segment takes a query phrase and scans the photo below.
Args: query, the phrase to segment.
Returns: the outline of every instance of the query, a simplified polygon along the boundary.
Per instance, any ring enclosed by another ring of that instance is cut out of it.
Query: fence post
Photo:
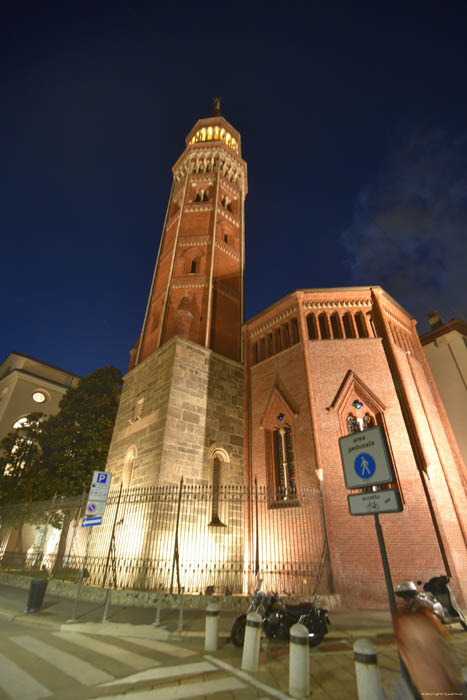
[[[212,652],[217,651],[218,641],[218,632],[219,610],[219,605],[212,603],[208,603],[206,614],[205,637],[205,651]]]
[[[179,558],[178,539],[179,524],[181,503],[183,486],[183,475],[180,481],[179,490],[177,511],[176,526],[174,546],[174,550],[172,566],[172,570],[170,586],[170,594],[174,593],[173,592],[173,583],[175,568],[176,565],[177,569],[177,576],[178,590],[180,594]]]
[[[180,609],[179,618],[177,632],[181,633],[183,629],[183,622],[184,600],[184,586],[183,588],[182,586],[181,591]]]
[[[289,695],[294,698],[301,698],[308,697],[310,693],[310,675],[309,642],[309,633],[307,628],[302,623],[297,623],[291,627],[290,632],[289,661]]]
[[[242,670],[250,671],[254,671],[258,669],[259,661],[260,637],[261,638],[262,616],[255,612],[250,612],[247,616],[241,667]]]
[[[384,694],[382,689],[380,676],[377,659],[377,651],[375,646],[367,639],[360,639],[355,642],[353,646],[358,696],[359,700],[384,700]]]

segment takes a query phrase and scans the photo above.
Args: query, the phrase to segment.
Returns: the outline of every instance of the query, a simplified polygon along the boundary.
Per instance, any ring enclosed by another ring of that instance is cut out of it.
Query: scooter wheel
[[[246,622],[246,615],[242,615],[235,621],[232,627],[230,638],[234,646],[239,647],[243,647],[245,634]]]
[[[313,647],[319,645],[322,641],[324,639],[324,635],[323,634],[309,633],[309,647]]]

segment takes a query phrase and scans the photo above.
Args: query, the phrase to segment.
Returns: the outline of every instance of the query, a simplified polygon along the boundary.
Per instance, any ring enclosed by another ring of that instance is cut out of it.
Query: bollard
[[[210,652],[217,651],[218,641],[218,632],[219,610],[219,605],[212,603],[208,603],[206,614],[205,637],[205,651]]]
[[[102,622],[106,622],[108,618],[108,610],[110,602],[111,596],[111,588],[109,587],[106,592],[105,605],[102,621]]]
[[[359,639],[353,645],[358,695],[359,700],[384,700],[385,696],[382,688],[379,670],[377,660],[377,653],[376,648],[368,639]]]
[[[242,670],[250,671],[254,671],[258,669],[259,654],[262,622],[262,617],[257,613],[253,612],[248,614],[246,624],[241,667]]]
[[[309,697],[310,691],[310,670],[309,647],[309,633],[307,628],[301,623],[297,623],[291,627],[290,632],[289,673],[289,695],[293,698],[305,698]]]
[[[163,596],[162,591],[162,584],[161,586],[160,584],[157,598],[156,611],[156,616],[155,620],[153,624],[154,626],[159,627],[160,625],[160,617],[162,601]]]

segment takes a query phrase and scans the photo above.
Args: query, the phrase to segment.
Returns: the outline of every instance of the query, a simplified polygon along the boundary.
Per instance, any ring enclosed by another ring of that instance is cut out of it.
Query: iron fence
[[[77,581],[82,567],[87,585],[122,589],[179,591],[183,588],[186,593],[201,593],[209,589],[216,592],[238,594],[251,590],[258,575],[262,576],[265,588],[299,594],[330,592],[330,570],[320,491],[313,489],[284,494],[272,493],[263,486],[211,486],[184,484],[183,480],[177,485],[127,489],[117,488],[110,492],[102,524],[93,528],[80,526],[84,510],[84,499],[71,499],[0,509],[0,570],[31,573],[46,571],[52,578]]]

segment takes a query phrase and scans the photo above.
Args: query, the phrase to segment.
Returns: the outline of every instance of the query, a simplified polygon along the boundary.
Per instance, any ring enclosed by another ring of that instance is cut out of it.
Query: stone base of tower
[[[106,467],[113,475],[114,484],[122,482],[124,487],[142,487],[178,483],[182,477],[185,483],[213,484],[213,466],[216,456],[218,467],[216,477],[220,483],[241,484],[243,476],[242,456],[243,444],[243,368],[241,364],[185,339],[174,337],[130,371],[126,376]]]

